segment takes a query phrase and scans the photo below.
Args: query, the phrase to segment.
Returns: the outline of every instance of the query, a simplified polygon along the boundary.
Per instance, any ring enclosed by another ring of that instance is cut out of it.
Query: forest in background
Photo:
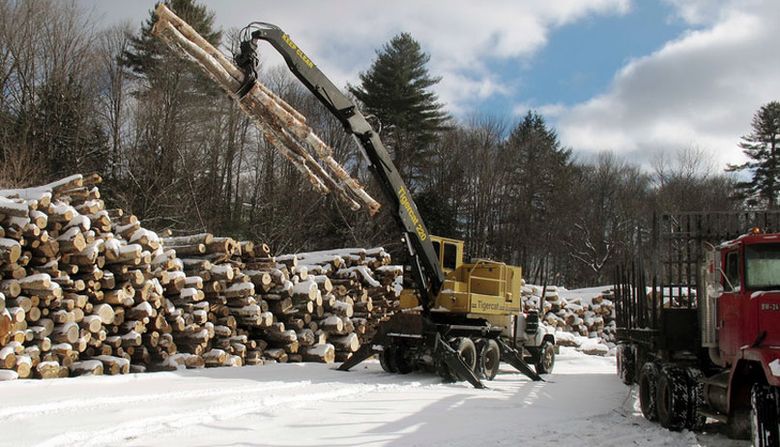
[[[146,227],[182,233],[207,232],[267,242],[277,254],[349,246],[383,246],[397,254],[403,249],[387,205],[377,219],[348,209],[333,198],[317,194],[293,166],[268,145],[236,105],[190,62],[180,60],[151,35],[152,14],[135,23],[96,30],[89,13],[71,2],[1,0],[0,15],[0,188],[31,186],[74,173],[100,173],[105,181],[101,189],[109,206],[120,207],[139,216]],[[561,144],[553,127],[533,110],[524,116],[475,115],[455,120],[430,91],[438,80],[425,67],[428,57],[410,35],[403,33],[378,50],[376,61],[367,61],[358,85],[345,86],[365,111],[377,117],[383,139],[410,188],[431,233],[465,240],[468,257],[487,257],[523,266],[527,280],[577,286],[609,283],[614,266],[636,250],[637,236],[647,227],[654,212],[724,211],[776,203],[774,182],[762,190],[713,165],[702,148],[688,147],[657,156],[649,170],[607,151],[587,160]],[[261,80],[307,117],[309,123],[380,202],[386,203],[367,169],[358,148],[339,123],[284,67],[261,67]],[[236,45],[236,30],[217,30],[212,13],[192,0],[171,0],[171,7],[210,41],[227,52]],[[405,104],[381,88],[394,84],[410,87]],[[398,70],[392,59],[404,56],[409,70]],[[756,169],[746,165],[730,169]]]

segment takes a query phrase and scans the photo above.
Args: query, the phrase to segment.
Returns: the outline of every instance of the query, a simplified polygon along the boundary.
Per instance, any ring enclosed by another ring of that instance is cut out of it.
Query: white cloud
[[[246,0],[199,0],[215,13],[216,25],[224,29],[239,28],[254,20],[273,23],[283,28],[338,86],[357,82],[359,72],[368,69],[378,49],[398,32],[410,32],[432,58],[428,68],[432,75],[442,77],[442,81],[435,88],[442,102],[456,115],[466,112],[473,105],[492,96],[517,94],[508,83],[513,82],[489,71],[488,66],[492,61],[502,60],[517,64],[517,71],[523,69],[533,55],[547,44],[548,35],[556,28],[596,15],[622,15],[629,11],[632,0],[492,0],[488,3],[469,0],[401,0],[390,2],[359,0],[300,0],[293,2]],[[95,11],[105,24],[126,18],[138,23],[145,19],[157,0],[135,0],[131,2],[96,0],[77,0],[80,4]],[[281,64],[282,60],[275,52],[261,47],[261,58],[270,65]]]
[[[558,113],[557,126],[564,144],[589,151],[613,150],[646,161],[658,150],[674,150],[695,145],[707,150],[718,164],[742,161],[742,155],[737,146],[740,136],[748,133],[752,116],[761,104],[780,98],[780,48],[774,28],[780,19],[780,2],[769,0],[761,2],[736,0],[727,4],[717,1],[686,2],[679,10],[680,16],[692,23],[712,20],[713,24],[697,31],[690,31],[650,55],[630,62],[617,73],[607,92],[582,103],[561,110],[555,106],[554,110]],[[692,8],[693,3],[702,4],[704,9]]]
[[[730,0],[666,0],[664,1],[674,7],[677,17],[690,24],[697,25],[711,24],[715,21],[720,18],[725,6],[729,3]]]
[[[430,0],[402,0],[389,3],[361,0],[344,0],[336,2],[317,0],[301,0],[294,3],[273,1],[235,0],[230,2],[207,0],[206,4],[215,12],[219,24],[224,27],[241,27],[252,19],[274,23],[284,28],[338,86],[357,81],[357,73],[367,69],[375,56],[375,51],[397,33],[406,31],[411,33],[431,56],[429,68],[432,74],[443,78],[436,91],[451,111],[457,113],[475,98],[484,99],[492,95],[511,93],[510,88],[488,72],[487,63],[495,59],[516,59],[521,63],[543,47],[552,29],[593,15],[624,14],[629,10],[631,0],[537,0],[533,1],[501,0],[478,2],[471,0],[450,0],[446,2]]]

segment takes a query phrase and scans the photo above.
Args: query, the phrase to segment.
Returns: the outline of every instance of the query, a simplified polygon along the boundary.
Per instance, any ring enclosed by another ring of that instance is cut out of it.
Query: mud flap
[[[544,379],[532,369],[524,360],[518,351],[507,345],[500,337],[495,340],[498,342],[501,352],[501,360],[511,365],[520,372],[534,381],[544,381]]]
[[[486,388],[484,384],[481,381],[462,359],[456,350],[443,340],[440,334],[436,332],[436,341],[435,352],[453,373],[462,379],[467,381],[476,388],[481,389]]]

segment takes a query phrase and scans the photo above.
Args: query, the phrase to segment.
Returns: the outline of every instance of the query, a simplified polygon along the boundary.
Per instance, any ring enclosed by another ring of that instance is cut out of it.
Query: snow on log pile
[[[275,259],[266,245],[203,234],[163,238],[142,227],[138,219],[118,209],[106,209],[97,186],[101,177],[75,175],[44,186],[19,190],[0,190],[0,381],[18,378],[50,378],[89,374],[117,374],[186,367],[237,366],[275,361],[310,361],[331,362],[348,358],[372,332],[376,324],[396,309],[402,268],[390,265],[390,256],[381,249],[356,249],[285,256]]]
[[[616,325],[612,292],[609,288],[589,293],[571,293],[565,289],[553,286],[548,286],[545,291],[545,295],[542,299],[543,287],[535,285],[525,285],[522,290],[522,296],[524,311],[539,310],[542,302],[541,317],[545,324],[556,333],[556,341],[559,345],[568,346],[574,346],[586,353],[601,355],[607,354],[614,346],[616,331]]]

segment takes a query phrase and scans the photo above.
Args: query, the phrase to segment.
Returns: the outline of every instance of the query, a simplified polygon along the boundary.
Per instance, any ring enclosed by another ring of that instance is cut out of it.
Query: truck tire
[[[542,343],[539,349],[539,356],[538,360],[534,366],[536,371],[539,375],[552,373],[555,361],[555,348],[553,344],[548,341]]]
[[[499,371],[500,361],[500,350],[498,344],[495,340],[489,339],[486,342],[482,350],[480,358],[480,362],[482,366],[482,370],[485,380],[493,380]]]
[[[457,344],[456,349],[459,355],[463,360],[469,368],[472,371],[476,372],[477,360],[477,352],[475,344],[470,338],[466,337],[462,337],[457,340]]]
[[[391,346],[385,346],[382,351],[379,355],[380,364],[383,370],[389,373],[396,373],[398,372],[397,368],[395,364],[395,348]]]
[[[644,364],[639,374],[639,398],[641,410],[645,418],[650,421],[657,421],[658,417],[656,397],[657,393],[658,368],[654,363],[650,362]]]
[[[656,403],[659,423],[664,427],[672,431],[679,431],[685,428],[689,418],[690,396],[688,381],[688,377],[684,368],[669,366],[661,369],[658,378],[656,393]]]
[[[692,431],[698,432],[703,430],[707,418],[698,411],[704,404],[702,374],[700,370],[696,368],[686,368],[686,372],[688,381],[689,399],[688,418],[685,427]]]
[[[636,358],[634,346],[629,344],[621,344],[618,346],[616,358],[617,370],[618,375],[624,384],[628,385],[632,385],[636,379]]]
[[[414,370],[414,366],[406,356],[406,350],[407,350],[405,345],[400,344],[395,347],[392,355],[392,359],[391,363],[398,374],[409,374]]]
[[[750,416],[751,424],[751,438],[754,447],[776,447],[780,446],[780,430],[778,426],[780,422],[778,415],[778,394],[776,390],[770,386],[759,384],[754,384],[751,390],[751,412]]]

